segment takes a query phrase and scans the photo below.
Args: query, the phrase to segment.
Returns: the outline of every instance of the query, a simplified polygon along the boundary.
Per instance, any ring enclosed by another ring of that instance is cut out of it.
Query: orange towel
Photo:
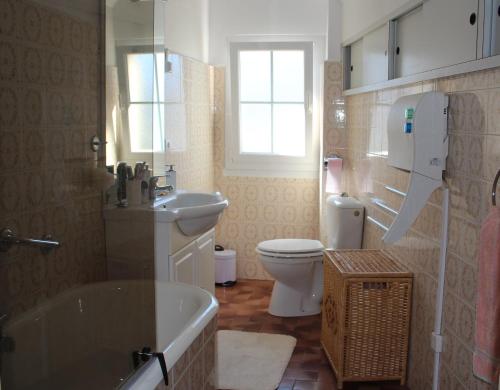
[[[479,267],[476,315],[475,348],[473,362],[474,375],[487,382],[494,384],[498,383],[500,368],[500,207],[493,207],[483,224],[480,236],[478,261]]]

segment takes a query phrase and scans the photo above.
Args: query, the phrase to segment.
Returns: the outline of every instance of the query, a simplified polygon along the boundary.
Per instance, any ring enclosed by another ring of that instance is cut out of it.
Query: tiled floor
[[[288,334],[297,338],[297,344],[280,386],[278,390],[336,390],[335,378],[326,357],[320,346],[320,331],[321,323],[320,316],[289,318],[274,317],[267,313],[267,309],[272,289],[273,283],[268,281],[240,280],[237,285],[231,288],[216,288],[216,295],[220,303],[219,320],[219,329],[227,329],[247,331]],[[402,390],[406,388],[393,383],[384,384],[376,383],[371,384],[365,383],[358,384],[346,383],[343,388],[347,390]]]

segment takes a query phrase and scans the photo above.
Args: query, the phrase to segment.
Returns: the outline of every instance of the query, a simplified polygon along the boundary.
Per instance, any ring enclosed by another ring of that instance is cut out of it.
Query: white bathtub
[[[14,352],[2,353],[2,390],[21,389],[110,389],[120,386],[125,389],[152,389],[164,379],[156,358],[137,370],[133,369],[132,352],[148,346],[157,351],[162,350],[169,370],[215,315],[218,310],[218,303],[211,294],[197,287],[173,283],[162,283],[127,281],[123,282],[107,282],[89,285],[69,290],[10,321],[3,327],[3,336],[12,338],[15,344]]]

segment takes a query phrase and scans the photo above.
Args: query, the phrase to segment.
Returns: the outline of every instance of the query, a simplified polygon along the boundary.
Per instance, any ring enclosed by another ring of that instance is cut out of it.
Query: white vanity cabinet
[[[133,280],[154,279],[158,281],[175,281],[198,286],[215,293],[215,257],[214,253],[215,239],[215,229],[213,228],[199,234],[189,236],[182,233],[178,226],[175,222],[166,223],[158,221],[153,210],[142,205],[134,208],[130,207],[126,209],[112,208],[105,210],[107,263],[108,271],[108,279],[113,280]]]
[[[215,283],[214,277],[215,271],[214,248],[215,244],[215,231],[212,229],[200,237],[190,243],[170,256],[169,260],[170,268],[170,280],[173,281],[196,285],[212,293],[216,292],[214,287]]]

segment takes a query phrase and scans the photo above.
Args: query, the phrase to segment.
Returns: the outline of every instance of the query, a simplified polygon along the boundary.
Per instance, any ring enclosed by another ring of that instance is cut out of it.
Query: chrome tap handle
[[[497,201],[496,203],[497,188],[500,177],[500,170],[499,170],[496,175],[494,181],[492,189],[492,205],[495,206],[496,206]]]
[[[15,233],[9,228],[5,228],[0,231],[0,252],[5,252],[9,250],[13,245],[19,245],[32,246],[39,247],[43,254],[49,253],[52,249],[57,248],[61,246],[60,242],[52,240],[52,238],[50,235],[46,235],[40,239],[26,238],[21,238],[17,237]]]
[[[162,186],[158,186],[158,180],[165,176],[154,176],[150,178],[149,183],[149,196],[150,200],[155,200],[157,196],[157,192],[160,191],[166,191],[170,192],[174,191],[174,187],[170,185]]]

